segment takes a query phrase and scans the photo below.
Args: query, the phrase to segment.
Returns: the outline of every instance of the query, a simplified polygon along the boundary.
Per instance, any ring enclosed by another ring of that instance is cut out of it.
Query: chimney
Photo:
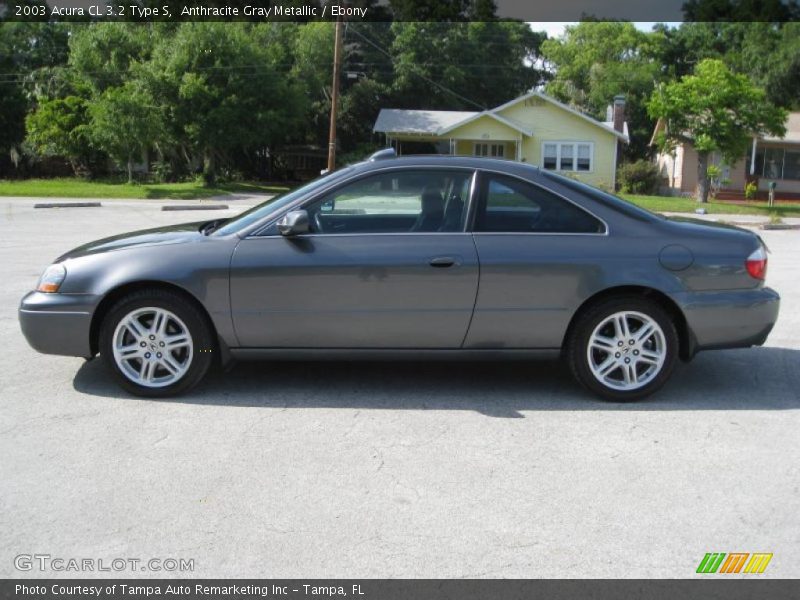
[[[626,104],[624,95],[615,95],[613,101],[613,116],[612,120],[614,129],[619,132],[624,134],[625,110],[625,106]]]

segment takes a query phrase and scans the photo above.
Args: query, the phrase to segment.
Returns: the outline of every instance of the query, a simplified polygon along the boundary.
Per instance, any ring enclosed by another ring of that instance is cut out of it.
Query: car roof
[[[419,166],[428,167],[433,166],[478,169],[506,172],[529,177],[538,173],[539,168],[530,164],[515,161],[508,159],[450,155],[410,155],[393,158],[382,158],[362,162],[351,165],[354,169],[360,172],[396,167],[412,167]]]

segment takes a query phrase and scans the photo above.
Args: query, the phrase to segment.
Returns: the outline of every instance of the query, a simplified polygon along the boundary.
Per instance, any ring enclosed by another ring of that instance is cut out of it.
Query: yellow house
[[[480,112],[381,109],[372,131],[385,134],[387,144],[395,148],[398,155],[428,153],[497,157],[526,162],[569,175],[593,185],[614,189],[619,143],[628,143],[627,125],[624,120],[624,97],[616,96],[607,113],[607,122],[598,121],[538,91],[532,91],[498,107]]]

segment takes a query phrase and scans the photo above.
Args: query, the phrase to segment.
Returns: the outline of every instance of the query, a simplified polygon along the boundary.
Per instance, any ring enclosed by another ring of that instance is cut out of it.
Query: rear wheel
[[[643,298],[634,296],[613,298],[602,302],[590,308],[579,317],[572,330],[567,347],[567,357],[572,373],[583,386],[606,400],[619,401],[633,401],[648,396],[663,386],[674,369],[678,351],[678,335],[674,324],[668,313],[658,304]]]
[[[105,363],[122,387],[133,394],[149,397],[165,397],[185,392],[199,382],[207,372],[212,362],[213,335],[205,317],[192,303],[175,293],[161,290],[136,292],[124,298],[112,307],[103,322],[100,333],[100,353]]]

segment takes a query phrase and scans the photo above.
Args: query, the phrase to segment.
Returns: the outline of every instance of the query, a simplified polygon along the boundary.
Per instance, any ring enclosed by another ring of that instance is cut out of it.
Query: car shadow
[[[560,410],[780,410],[800,408],[800,350],[767,347],[701,353],[688,365],[680,363],[664,389],[644,401],[628,404],[602,402],[574,382],[564,365],[556,361],[528,362],[351,362],[339,361],[238,363],[227,373],[214,372],[195,389],[180,397],[157,401],[237,407],[288,408],[333,408],[435,410],[472,410],[489,416],[505,418],[523,418],[526,411]],[[118,387],[99,360],[83,363],[73,381],[76,391],[96,396],[130,400],[146,400],[127,394]]]

